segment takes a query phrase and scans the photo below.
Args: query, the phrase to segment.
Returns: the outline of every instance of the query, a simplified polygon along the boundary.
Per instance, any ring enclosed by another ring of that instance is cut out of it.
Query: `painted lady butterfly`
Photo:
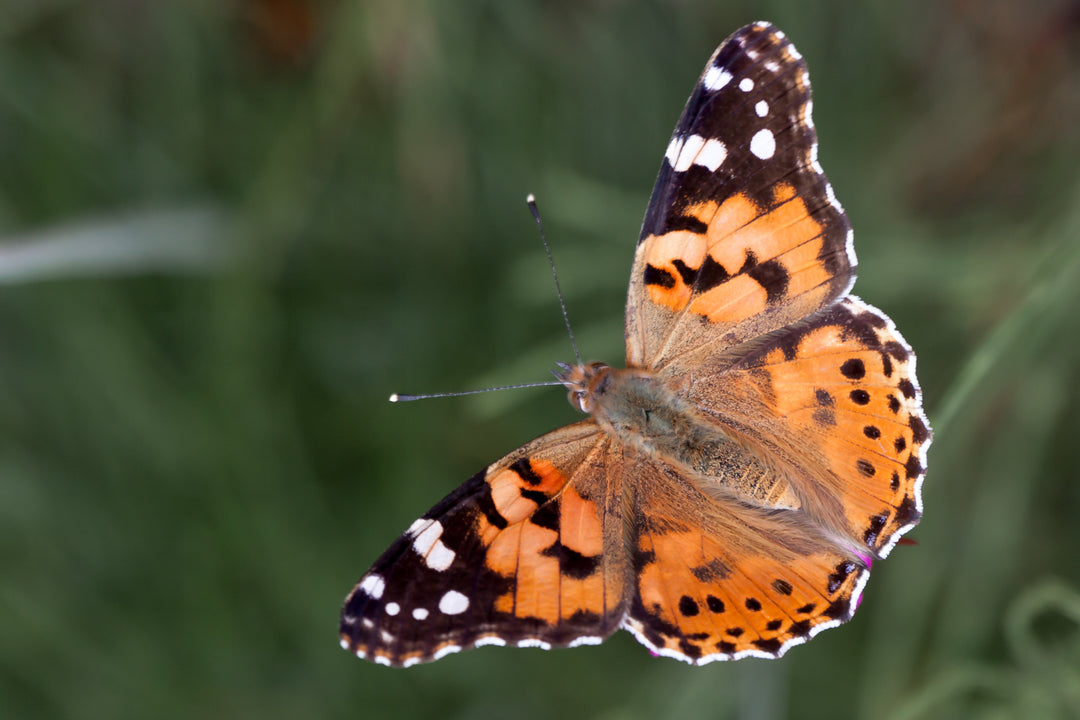
[[[853,616],[873,558],[883,558],[921,516],[920,490],[930,436],[915,375],[915,357],[888,317],[850,294],[856,267],[850,225],[819,165],[806,63],[782,32],[767,23],[743,27],[720,46],[707,65],[670,140],[637,245],[626,308],[626,370],[599,364],[560,367],[572,404],[592,417],[541,436],[477,474],[418,520],[379,558],[346,600],[340,620],[341,645],[361,658],[404,667],[482,644],[557,647],[597,643],[623,627],[654,652],[697,664],[749,656],[772,657]]]

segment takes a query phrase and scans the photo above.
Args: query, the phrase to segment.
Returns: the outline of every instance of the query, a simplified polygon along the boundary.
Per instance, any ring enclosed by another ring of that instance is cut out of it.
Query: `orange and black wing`
[[[599,642],[619,627],[626,608],[627,563],[621,537],[622,522],[618,480],[608,461],[609,439],[590,421],[583,421],[542,436],[473,477],[413,524],[372,566],[345,601],[340,622],[341,645],[360,657],[385,665],[408,666],[482,644],[555,647]]]
[[[748,657],[775,658],[819,632],[850,619],[869,574],[868,562],[824,536],[811,518],[796,510],[781,512],[740,502],[719,502],[686,477],[660,463],[642,463],[638,475],[632,546],[635,586],[624,627],[654,652],[695,664]]]
[[[843,297],[854,282],[856,263],[847,219],[817,161],[817,137],[811,117],[811,90],[805,61],[779,29],[760,22],[738,30],[718,48],[692,92],[665,153],[637,247],[628,296],[626,327],[627,365],[661,369],[673,358],[702,352],[715,357],[721,351],[797,321]]]

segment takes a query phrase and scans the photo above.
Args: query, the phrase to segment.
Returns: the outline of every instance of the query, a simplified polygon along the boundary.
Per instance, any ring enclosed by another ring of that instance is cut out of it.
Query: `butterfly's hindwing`
[[[827,311],[768,340],[730,367],[721,365],[717,373],[709,365],[673,363],[670,373],[695,372],[697,378],[689,390],[690,399],[724,426],[751,428],[760,452],[786,468],[805,509],[839,536],[854,537],[856,552],[884,558],[903,534],[916,525],[923,511],[920,492],[931,435],[915,373],[915,354],[886,315],[851,295]]]
[[[776,657],[820,631],[850,619],[870,571],[858,556],[829,542],[809,518],[794,510],[785,515],[735,502],[717,503],[678,475],[649,465],[638,467],[639,492],[635,523],[634,566],[637,589],[624,626],[655,652],[696,664],[751,656]]]

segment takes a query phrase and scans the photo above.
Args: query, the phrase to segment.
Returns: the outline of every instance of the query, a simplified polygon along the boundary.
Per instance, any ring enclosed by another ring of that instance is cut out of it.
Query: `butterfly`
[[[735,31],[709,59],[668,144],[635,252],[625,316],[626,368],[598,364],[561,365],[557,374],[585,419],[541,436],[479,472],[410,526],[364,575],[346,600],[340,618],[341,645],[362,659],[404,667],[481,645],[564,647],[597,643],[625,628],[654,653],[697,664],[750,656],[772,658],[853,616],[874,559],[883,558],[922,515],[921,489],[931,431],[921,405],[913,352],[886,315],[850,294],[857,269],[850,225],[818,162],[806,63],[781,30],[760,22]]]

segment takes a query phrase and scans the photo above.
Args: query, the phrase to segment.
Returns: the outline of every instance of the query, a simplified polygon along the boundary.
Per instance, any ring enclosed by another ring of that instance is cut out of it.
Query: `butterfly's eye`
[[[585,390],[571,389],[568,395],[569,403],[583,413],[591,413],[593,408],[592,400],[589,393]]]

